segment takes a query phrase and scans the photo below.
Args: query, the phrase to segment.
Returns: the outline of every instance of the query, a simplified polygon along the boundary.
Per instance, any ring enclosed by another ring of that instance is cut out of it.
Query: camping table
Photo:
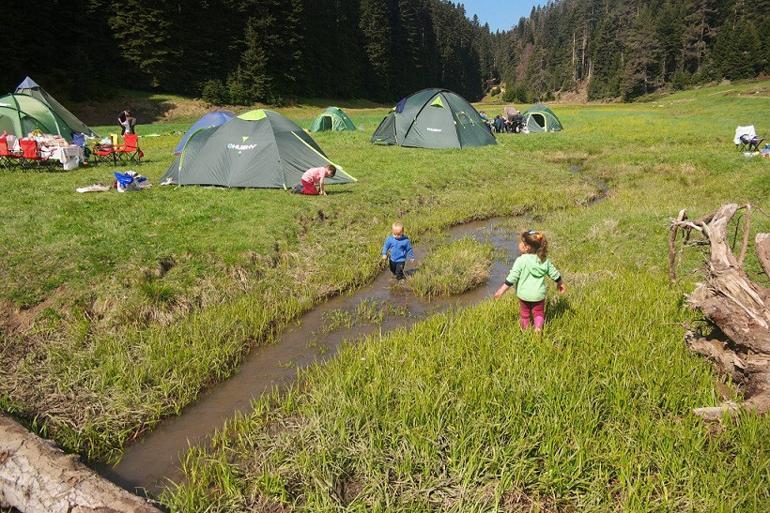
[[[83,148],[73,144],[74,145],[49,147],[41,147],[41,153],[47,160],[57,160],[62,163],[64,170],[72,170],[78,168],[80,163],[84,158]]]

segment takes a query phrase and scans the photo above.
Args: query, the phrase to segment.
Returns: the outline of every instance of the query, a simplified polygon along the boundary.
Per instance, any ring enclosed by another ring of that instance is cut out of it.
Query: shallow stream
[[[178,481],[183,477],[179,468],[180,459],[190,445],[205,444],[216,429],[221,428],[226,420],[238,413],[251,411],[251,401],[276,388],[291,384],[300,370],[331,359],[343,342],[406,327],[439,312],[470,306],[489,298],[504,279],[518,252],[518,240],[511,230],[504,227],[502,221],[493,219],[461,225],[450,229],[442,242],[470,237],[494,247],[494,258],[489,280],[480,287],[457,296],[424,301],[402,286],[394,284],[389,272],[382,272],[372,284],[332,299],[307,312],[272,344],[258,348],[248,355],[234,376],[204,393],[178,416],[165,419],[141,440],[127,448],[124,457],[116,466],[98,465],[96,470],[115,483],[131,491],[157,496],[172,481]],[[353,319],[357,310],[370,310],[375,307],[381,316],[376,323],[342,322],[339,329],[330,329],[330,321],[336,318]],[[429,251],[429,243],[416,248],[419,257]],[[412,268],[419,270],[420,258]]]

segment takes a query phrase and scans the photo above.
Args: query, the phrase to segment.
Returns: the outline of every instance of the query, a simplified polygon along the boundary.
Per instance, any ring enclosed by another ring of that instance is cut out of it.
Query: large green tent
[[[72,130],[61,117],[56,114],[52,109],[38,99],[22,94],[6,94],[0,98],[0,133],[4,132],[20,137],[25,137],[30,131],[38,130],[47,134],[60,135],[66,139],[71,140],[72,136]]]
[[[313,139],[291,120],[275,112],[261,109],[247,112],[219,126],[199,130],[192,134],[178,157],[166,172],[162,180],[182,185],[211,185],[227,187],[286,188],[299,183],[303,172],[310,168],[324,166],[332,163]],[[333,185],[356,181],[338,165],[336,176],[327,181]]]
[[[62,105],[52,96],[33,80],[29,76],[17,86],[15,93],[30,96],[38,100],[49,107],[64,123],[70,132],[79,132],[91,137],[96,136],[95,132]],[[71,135],[65,137],[70,140]]]
[[[563,126],[555,113],[542,103],[540,103],[531,108],[523,114],[524,124],[529,133],[533,133],[554,132],[563,130]]]
[[[372,137],[372,143],[424,148],[460,148],[496,144],[496,140],[474,107],[458,94],[445,89],[434,89],[420,91],[400,101],[393,111],[381,123]]]
[[[329,107],[323,111],[313,122],[310,128],[310,132],[333,131],[356,131],[356,126],[344,111],[337,107]]]

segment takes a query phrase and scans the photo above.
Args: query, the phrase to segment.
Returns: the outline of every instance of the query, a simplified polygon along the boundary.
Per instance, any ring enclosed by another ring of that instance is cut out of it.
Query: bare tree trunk
[[[693,231],[702,234],[711,246],[705,281],[699,284],[688,299],[691,306],[701,311],[707,320],[717,328],[717,336],[709,337],[691,332],[687,337],[687,344],[695,352],[708,358],[724,373],[741,386],[746,398],[740,407],[731,402],[715,408],[702,408],[694,411],[706,419],[716,419],[725,414],[732,414],[742,407],[762,414],[770,410],[770,290],[751,282],[742,266],[749,245],[751,207],[729,204],[722,207],[716,212],[699,220],[689,222],[685,211],[681,211],[678,218],[672,224],[669,245],[670,276],[676,279],[676,242],[679,232],[683,232],[688,239]],[[745,210],[743,237],[739,257],[734,255],[728,242],[728,225],[739,210]],[[755,243],[757,255],[766,273],[770,276],[770,234],[758,234]]]
[[[48,442],[31,433],[10,418],[0,415],[0,508],[14,508],[24,513],[161,513],[144,500],[125,491],[99,476],[80,462],[77,456],[67,455]]]

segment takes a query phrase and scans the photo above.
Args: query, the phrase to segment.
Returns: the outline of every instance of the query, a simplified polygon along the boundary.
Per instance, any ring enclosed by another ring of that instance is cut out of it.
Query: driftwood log
[[[716,407],[695,409],[695,413],[709,420],[716,420],[727,414],[733,414],[743,408],[762,414],[770,411],[770,290],[752,281],[743,267],[750,240],[751,205],[727,204],[712,214],[697,220],[689,220],[684,209],[672,224],[669,241],[670,278],[676,280],[677,241],[681,237],[687,244],[693,235],[702,235],[709,247],[709,256],[705,278],[688,298],[689,304],[702,312],[713,329],[707,334],[692,331],[687,334],[686,341],[690,349],[710,360],[742,389],[745,399],[743,403],[728,402]],[[758,259],[765,273],[770,277],[770,233],[756,235],[755,248]],[[737,258],[731,247],[729,225],[738,212],[743,212],[743,233],[739,235],[739,225],[735,229],[733,236],[736,243],[740,240],[740,249]]]
[[[145,500],[125,491],[99,476],[80,462],[78,457],[66,454],[48,442],[31,433],[10,418],[0,415],[0,508],[13,508],[25,513],[161,513]]]

